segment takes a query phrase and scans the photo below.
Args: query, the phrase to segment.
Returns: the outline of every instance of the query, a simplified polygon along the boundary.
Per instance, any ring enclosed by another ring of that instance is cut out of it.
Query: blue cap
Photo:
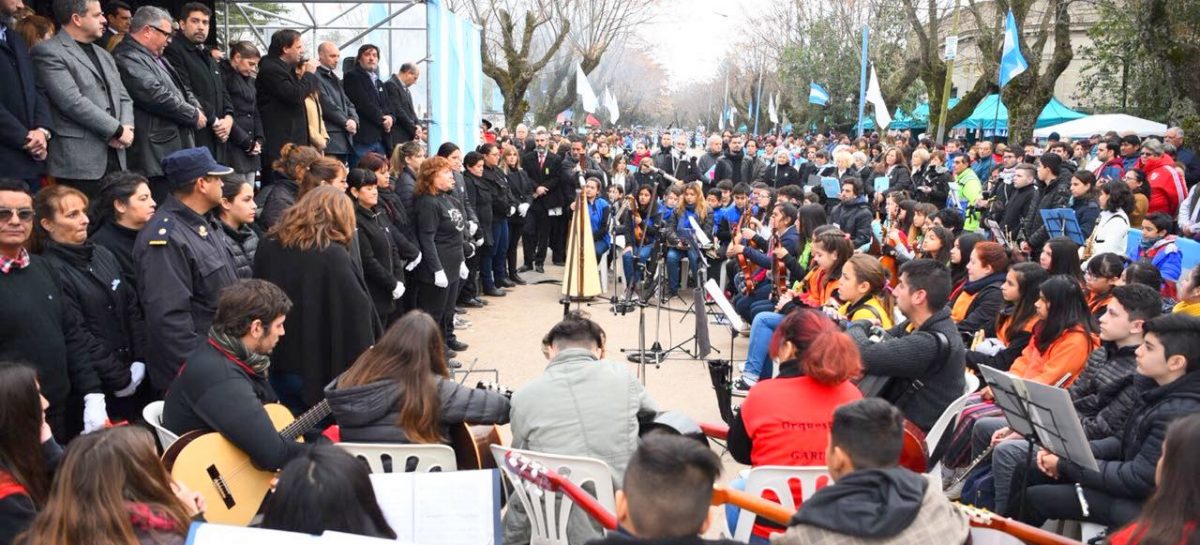
[[[221,176],[233,173],[233,168],[217,163],[209,149],[205,147],[195,147],[176,151],[166,156],[162,161],[162,168],[172,188],[184,186],[193,183],[199,178],[205,176]]]

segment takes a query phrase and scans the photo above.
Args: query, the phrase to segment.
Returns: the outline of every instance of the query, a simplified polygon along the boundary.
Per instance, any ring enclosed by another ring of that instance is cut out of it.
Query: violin
[[[880,263],[888,273],[887,283],[893,289],[898,281],[898,263],[896,259],[895,245],[889,236],[893,230],[892,224],[893,220],[889,217],[888,225],[884,225],[879,211],[877,209],[875,221],[880,222],[881,228],[882,241],[877,240],[873,240],[870,253],[879,257]]]
[[[773,294],[777,300],[788,290],[788,271],[786,266],[782,259],[775,256],[775,249],[780,247],[780,243],[779,236],[777,235],[772,238],[770,246],[770,253],[772,261],[772,265],[771,272],[773,280]]]
[[[747,258],[744,253],[737,256],[738,264],[743,276],[744,282],[744,294],[748,295],[752,294],[756,287],[754,276],[753,264]],[[738,222],[737,231],[739,238],[741,238],[741,232],[748,227],[751,216],[751,206],[749,202],[743,210]],[[757,247],[752,238],[747,244],[749,247]]]
[[[631,214],[631,217],[634,228],[634,238],[639,246],[643,243],[645,236],[645,227],[642,222],[640,211],[634,196],[631,195],[626,197]]]

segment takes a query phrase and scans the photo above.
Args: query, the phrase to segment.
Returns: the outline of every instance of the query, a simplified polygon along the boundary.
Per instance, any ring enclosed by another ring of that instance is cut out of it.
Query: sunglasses
[[[28,222],[32,220],[34,216],[34,210],[31,208],[21,208],[17,209],[11,208],[0,208],[0,223],[5,222],[10,222],[15,213],[20,222]]]

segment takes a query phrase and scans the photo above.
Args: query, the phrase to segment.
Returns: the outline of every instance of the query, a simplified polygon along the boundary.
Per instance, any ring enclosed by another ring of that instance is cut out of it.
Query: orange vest
[[[974,299],[978,293],[972,294],[962,290],[954,301],[951,311],[951,319],[956,323],[961,322],[967,315],[969,309]]]
[[[1051,343],[1045,352],[1038,350],[1036,340],[1032,339],[1008,371],[1019,377],[1049,385],[1053,385],[1069,372],[1070,376],[1062,387],[1068,387],[1076,380],[1083,369],[1091,352],[1100,343],[1094,335],[1087,334],[1077,327],[1066,331]]]

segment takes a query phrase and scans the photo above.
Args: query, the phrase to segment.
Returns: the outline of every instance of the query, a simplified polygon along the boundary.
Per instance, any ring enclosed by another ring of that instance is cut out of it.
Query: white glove
[[[423,257],[420,251],[417,256],[405,266],[405,270],[410,271],[414,270],[420,263]]]
[[[397,282],[396,286],[393,291],[392,294],[393,299],[396,300],[402,297],[405,292],[405,285],[401,282]]]
[[[517,208],[519,214],[523,217],[525,217],[530,207],[530,203],[521,203]]]
[[[108,420],[104,395],[99,393],[93,393],[84,395],[83,428],[82,433],[87,434],[104,429],[105,425]]]
[[[126,387],[119,390],[114,393],[115,397],[122,398],[127,397],[133,394],[145,377],[145,364],[139,361],[135,361],[130,365],[131,382]]]
[[[510,209],[508,213],[508,216],[513,216],[516,212],[517,208],[514,206],[510,206]]]
[[[473,221],[469,221],[468,223],[469,227],[469,234],[473,236],[477,232],[478,228],[479,227],[477,222]]]
[[[460,279],[466,280],[469,275],[469,271],[467,266],[465,262],[460,263],[460,269],[459,273]]]
[[[989,356],[995,356],[1000,351],[1004,349],[1005,345],[996,338],[987,338],[977,345],[974,350]]]
[[[446,274],[443,270],[439,270],[434,273],[434,285],[440,288],[444,288],[448,287],[448,280]]]

